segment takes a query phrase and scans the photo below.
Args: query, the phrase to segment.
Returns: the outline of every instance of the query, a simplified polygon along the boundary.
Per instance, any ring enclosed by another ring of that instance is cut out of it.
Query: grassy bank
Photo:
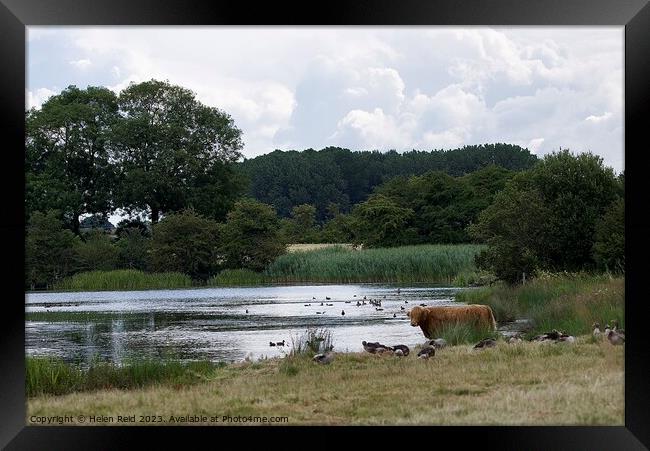
[[[341,246],[286,254],[279,257],[262,274],[245,270],[223,271],[207,283],[213,286],[270,283],[409,283],[462,284],[471,283],[476,272],[474,257],[483,247],[476,245],[421,245],[390,248],[383,248],[356,250]]]
[[[501,285],[459,292],[457,300],[468,303],[491,305],[497,321],[509,321],[518,318],[526,318],[532,320],[533,328],[528,335],[546,332],[554,328],[575,335],[591,333],[593,322],[599,322],[603,328],[606,323],[617,319],[622,329],[625,321],[624,313],[625,298],[623,277],[614,278],[606,275],[570,274],[545,274],[523,285],[512,287]]]
[[[85,272],[76,274],[66,279],[55,285],[54,289],[58,291],[93,291],[116,290],[136,290],[159,289],[185,288],[194,286],[191,278],[185,274],[173,272],[169,273],[146,273],[142,271],[130,269],[124,270],[102,271]]]
[[[623,347],[615,347],[606,342],[592,343],[584,336],[574,346],[526,342],[511,346],[501,342],[497,348],[474,352],[469,345],[444,348],[428,361],[418,360],[413,353],[407,357],[380,356],[363,353],[338,354],[330,365],[319,365],[302,356],[228,365],[207,371],[200,382],[190,385],[162,382],[148,387],[129,390],[107,389],[56,396],[46,395],[28,397],[27,419],[34,415],[137,415],[160,415],[167,424],[171,415],[268,416],[288,416],[288,425],[305,424],[386,424],[495,425],[502,424],[573,425],[623,425],[624,401]],[[243,424],[218,422],[209,424]]]
[[[174,386],[186,386],[204,380],[222,365],[209,362],[188,362],[151,360],[147,361],[136,361],[123,366],[119,366],[104,362],[98,362],[85,369],[73,364],[69,364],[55,358],[26,357],[26,396],[49,395],[58,395],[76,392],[91,391],[116,388],[121,389],[131,389],[163,384]]]

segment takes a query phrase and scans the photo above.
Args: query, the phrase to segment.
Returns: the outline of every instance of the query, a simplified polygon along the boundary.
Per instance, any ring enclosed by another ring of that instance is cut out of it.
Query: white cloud
[[[47,88],[39,88],[34,92],[26,90],[26,108],[28,109],[35,108],[39,109],[46,100],[53,95],[57,93],[57,91],[54,91]]]
[[[67,84],[87,84],[90,74],[103,74],[103,84],[118,92],[130,83],[157,78],[185,86],[195,91],[202,102],[228,111],[244,133],[245,155],[250,157],[279,148],[321,148],[330,144],[359,149],[399,150],[445,148],[489,142],[509,142],[525,146],[540,156],[564,146],[577,151],[592,150],[620,170],[623,163],[623,27],[526,27],[502,28],[473,27],[353,28],[329,27],[115,27],[79,28],[29,27],[29,65],[38,63],[39,70],[31,73],[27,104],[40,105],[48,87],[64,82],[48,80],[45,61],[57,62],[53,46],[57,41],[62,52],[93,56],[89,59],[70,61]]]
[[[612,117],[612,113],[610,112],[606,112],[599,116],[593,115],[588,116],[585,120],[587,122],[595,123],[599,123],[607,120],[611,118]]]
[[[69,64],[73,66],[78,69],[83,70],[88,69],[92,64],[91,60],[89,59],[81,59],[79,60],[75,60],[69,61]]]

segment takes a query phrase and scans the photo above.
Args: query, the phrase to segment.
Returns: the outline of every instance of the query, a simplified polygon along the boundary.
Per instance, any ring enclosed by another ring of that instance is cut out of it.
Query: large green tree
[[[89,87],[83,90],[71,85],[59,94],[51,97],[43,104],[41,109],[31,109],[26,115],[26,212],[28,217],[32,211],[54,209],[61,212],[62,217],[73,231],[79,235],[79,216],[86,213],[106,213],[112,209],[113,189],[115,185],[115,174],[110,159],[112,128],[117,118],[117,98],[113,92],[103,87]]]
[[[58,212],[51,210],[45,213],[41,212],[32,212],[27,229],[25,248],[26,253],[25,268],[26,285],[31,289],[44,286],[48,288],[60,279],[73,273],[77,267],[75,249],[80,239],[69,230],[65,228]]]
[[[114,129],[116,147],[115,158],[120,169],[121,187],[119,194],[120,204],[129,211],[149,211],[152,223],[158,222],[161,214],[190,207],[214,219],[222,218],[241,188],[233,179],[237,173],[224,167],[239,159],[242,146],[241,133],[229,115],[219,109],[203,105],[190,90],[165,82],[153,80],[131,85],[123,90],[119,95],[120,118]],[[206,202],[206,193],[212,199],[220,202]]]
[[[227,220],[221,227],[221,240],[220,253],[225,260],[225,266],[232,268],[246,268],[261,271],[286,250],[286,245],[281,238],[279,230],[279,220],[274,209],[267,205],[251,199],[242,199],[236,203],[232,211],[228,213]]]
[[[621,186],[612,169],[604,166],[602,158],[589,153],[575,155],[566,149],[545,156],[534,168],[516,175],[504,191],[497,195],[493,204],[481,213],[478,223],[469,228],[471,234],[478,240],[488,244],[489,249],[478,258],[479,266],[495,271],[499,277],[510,282],[521,280],[524,272],[530,274],[538,269],[575,271],[595,267],[593,253],[596,225],[607,209],[621,193]]]
[[[598,266],[603,269],[615,272],[623,272],[625,268],[625,202],[623,198],[617,198],[607,209],[601,218],[597,221],[593,249],[594,258]]]

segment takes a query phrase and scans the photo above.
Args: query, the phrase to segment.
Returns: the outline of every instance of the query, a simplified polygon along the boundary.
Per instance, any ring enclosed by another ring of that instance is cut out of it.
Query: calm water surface
[[[275,287],[61,293],[30,293],[26,295],[26,355],[58,356],[67,361],[85,364],[94,359],[107,360],[119,364],[129,360],[164,357],[187,360],[240,361],[247,357],[255,358],[280,356],[290,351],[292,340],[310,328],[327,328],[332,332],[335,351],[362,351],[361,341],[379,341],[388,345],[405,344],[411,347],[426,341],[419,327],[411,327],[406,312],[410,307],[423,303],[427,305],[444,305],[453,303],[459,288],[428,287],[397,288],[392,286],[373,284],[353,285],[285,286]],[[364,298],[377,299],[382,301],[381,312],[371,305],[356,306]],[[283,341],[286,347],[270,347],[269,342]]]

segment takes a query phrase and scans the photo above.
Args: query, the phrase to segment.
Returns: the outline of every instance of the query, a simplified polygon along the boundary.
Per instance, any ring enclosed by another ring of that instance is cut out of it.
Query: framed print
[[[114,448],[138,435],[151,441],[184,444],[198,432],[240,435],[237,426],[259,427],[269,440],[287,433],[384,435],[378,427],[419,426],[456,443],[472,438],[489,447],[515,449],[645,449],[648,445],[647,339],[644,332],[642,281],[647,247],[643,143],[648,115],[650,6],[644,1],[433,1],[329,3],[318,12],[281,5],[248,6],[233,2],[58,2],[1,0],[3,74],[2,103],[6,165],[3,235],[11,250],[5,271],[5,309],[1,443],[8,448]]]

